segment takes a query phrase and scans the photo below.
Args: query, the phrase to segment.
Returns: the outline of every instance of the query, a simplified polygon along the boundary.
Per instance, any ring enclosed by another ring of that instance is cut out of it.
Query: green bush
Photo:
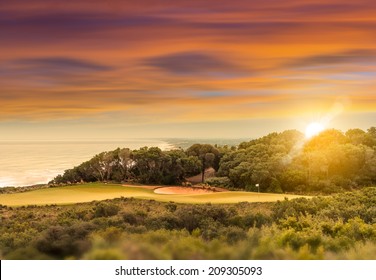
[[[0,250],[4,259],[112,259],[286,259],[310,259],[363,258],[356,250],[361,250],[369,259],[376,259],[376,225],[375,220],[376,188],[370,187],[357,191],[310,199],[302,198],[271,203],[241,203],[229,205],[194,205],[176,204],[134,199],[115,199],[110,201],[83,203],[78,205],[7,208],[0,209],[3,224],[0,228]]]
[[[229,189],[233,188],[233,185],[231,181],[228,177],[210,177],[212,178],[207,178],[205,181],[205,183],[211,186],[224,188]]]
[[[94,216],[97,217],[108,217],[116,215],[119,212],[120,208],[116,205],[111,203],[105,202],[101,202],[97,204],[94,209]]]

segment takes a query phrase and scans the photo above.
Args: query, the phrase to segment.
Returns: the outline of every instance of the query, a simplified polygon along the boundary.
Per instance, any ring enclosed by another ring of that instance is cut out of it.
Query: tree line
[[[124,182],[135,182],[145,184],[158,184],[171,185],[180,184],[185,181],[185,178],[204,172],[206,168],[211,167],[218,168],[221,155],[220,151],[214,146],[207,144],[194,144],[188,150],[179,149],[164,151],[157,147],[145,147],[135,150],[131,150],[128,148],[117,148],[116,150],[104,152],[96,155],[88,161],[84,162],[78,166],[67,170],[63,174],[56,177],[48,184],[61,184],[83,182],[94,182],[98,181],[103,182],[107,181]]]
[[[350,129],[344,133],[334,129],[327,130],[312,138],[306,139],[303,134],[295,130],[289,130],[279,133],[274,132],[260,138],[241,143],[236,147],[220,146],[205,144],[195,144],[185,150],[179,149],[164,151],[156,147],[146,147],[135,150],[124,148],[98,154],[91,159],[59,175],[49,183],[56,184],[102,181],[129,182],[136,182],[144,184],[163,184],[168,185],[181,184],[190,176],[201,174],[203,182],[205,168],[212,167],[216,170],[217,177],[207,179],[206,183],[231,189],[257,191],[256,184],[259,184],[260,191],[267,192],[313,192],[330,193],[353,189],[362,186],[376,184],[376,127],[372,127],[365,131],[358,129]]]
[[[290,130],[279,133],[273,133],[261,138],[241,143],[236,151],[232,151],[224,155],[221,160],[217,175],[220,176],[232,186],[237,188],[256,191],[255,185],[259,184],[261,192],[311,192],[329,193],[350,190],[363,186],[371,185],[376,183],[376,127],[371,127],[366,132],[359,129],[351,129],[344,133],[334,129],[327,130],[314,137],[307,139],[298,131]]]

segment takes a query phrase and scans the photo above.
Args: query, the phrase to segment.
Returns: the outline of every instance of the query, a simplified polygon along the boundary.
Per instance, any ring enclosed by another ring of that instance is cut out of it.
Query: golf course
[[[122,197],[152,200],[164,202],[171,202],[193,204],[200,204],[209,203],[220,204],[244,202],[269,202],[281,200],[302,197],[297,195],[235,191],[211,192],[205,192],[201,193],[196,191],[188,191],[185,193],[180,192],[177,194],[164,194],[156,193],[154,189],[164,189],[163,187],[157,186],[132,186],[117,184],[89,183],[69,186],[41,189],[17,193],[7,194],[0,194],[0,204],[8,206],[46,205],[53,204],[70,204],[97,201]]]

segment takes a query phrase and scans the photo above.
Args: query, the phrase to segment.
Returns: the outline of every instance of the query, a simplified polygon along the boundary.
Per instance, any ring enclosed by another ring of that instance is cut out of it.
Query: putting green
[[[245,202],[270,202],[280,200],[297,198],[303,196],[282,194],[239,192],[232,192],[234,191],[197,194],[156,194],[153,190],[135,186],[125,186],[118,184],[91,183],[87,184],[52,188],[42,189],[20,193],[10,194],[0,194],[0,204],[10,206],[38,205],[55,204],[70,204],[103,200],[124,197],[132,197],[142,199],[151,199],[166,202],[172,201],[178,203],[214,203],[219,204]]]

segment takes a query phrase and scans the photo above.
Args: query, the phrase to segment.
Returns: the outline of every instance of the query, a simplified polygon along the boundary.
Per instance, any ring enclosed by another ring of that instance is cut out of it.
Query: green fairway
[[[93,183],[88,184],[42,189],[20,193],[10,194],[0,194],[0,204],[10,206],[36,205],[57,204],[70,204],[103,200],[121,197],[132,197],[142,199],[151,199],[166,202],[172,201],[178,203],[225,203],[250,202],[268,202],[280,200],[284,200],[286,197],[290,199],[300,197],[296,195],[262,193],[242,192],[222,192],[199,194],[157,194],[151,189],[147,189],[140,187],[129,186],[124,186],[117,184],[109,184]]]

